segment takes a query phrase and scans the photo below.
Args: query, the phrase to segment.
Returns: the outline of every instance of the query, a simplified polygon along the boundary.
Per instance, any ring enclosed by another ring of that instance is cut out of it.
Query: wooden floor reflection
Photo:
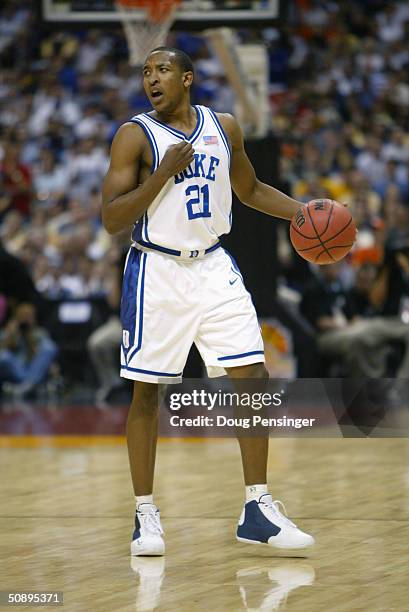
[[[155,499],[162,512],[167,548],[165,559],[132,559],[128,553],[134,507],[125,445],[22,448],[0,448],[1,498],[0,518],[3,567],[0,574],[0,590],[62,590],[66,611],[196,611],[284,610],[292,612],[408,611],[409,607],[409,441],[404,439],[289,439],[272,441],[269,466],[270,487],[274,497],[285,501],[290,517],[317,538],[316,548],[306,557],[288,557],[271,549],[238,544],[234,539],[235,525],[241,508],[243,491],[238,452],[235,440],[195,441],[174,439],[159,442]]]

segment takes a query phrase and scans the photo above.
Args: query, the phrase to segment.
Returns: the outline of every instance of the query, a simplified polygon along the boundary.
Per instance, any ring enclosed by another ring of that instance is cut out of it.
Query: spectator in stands
[[[7,250],[11,253],[17,254],[25,243],[26,233],[23,222],[23,216],[16,210],[10,210],[5,216],[3,222],[0,226],[0,237]]]
[[[104,266],[112,243],[99,221],[99,192],[108,161],[108,147],[117,128],[135,114],[147,109],[140,75],[127,63],[125,41],[121,30],[46,31],[40,27],[31,3],[6,0],[0,6],[0,46],[3,68],[0,81],[0,232],[5,248],[21,258],[21,263],[0,247],[0,292],[6,292],[8,301],[32,300],[31,294],[38,295],[28,275],[33,274],[38,291],[51,299],[61,297],[65,290],[80,297],[100,290],[104,283]],[[409,12],[405,2],[351,0],[347,3],[298,0],[291,5],[284,35],[278,27],[249,35],[238,31],[238,38],[264,42],[270,50],[272,129],[282,141],[281,178],[290,194],[303,200],[326,196],[349,203],[360,230],[363,248],[376,244],[378,256],[383,247],[379,228],[381,223],[390,243],[403,239],[409,220],[405,203],[409,192],[407,109],[409,105],[409,54],[405,38]],[[172,32],[174,43],[195,59],[196,84],[195,103],[212,105],[222,112],[231,112],[235,106],[234,93],[227,83],[223,67],[201,35]],[[402,295],[400,286],[392,279],[386,302],[379,301],[380,315],[398,317],[396,303]],[[308,279],[309,268],[298,260],[283,272],[288,283],[299,289]],[[363,308],[364,296],[359,293],[373,272],[358,271],[355,298]],[[4,297],[0,305],[0,316],[4,311]],[[366,308],[362,322],[369,322]],[[288,240],[287,228],[281,242]]]
[[[371,184],[373,184],[386,178],[386,170],[385,163],[381,158],[381,154],[382,146],[380,141],[378,138],[371,136],[368,140],[364,151],[357,156],[356,161],[357,168],[367,177]]]
[[[305,289],[300,307],[301,311],[317,330],[317,344],[321,355],[340,359],[347,375],[351,377],[378,378],[387,375],[387,357],[392,343],[400,342],[404,344],[404,356],[399,366],[396,377],[405,379],[409,378],[409,240],[393,244],[388,250],[384,263],[376,280],[374,280],[372,267],[363,267],[358,275],[358,285],[348,294],[342,292],[339,281],[339,272],[337,265],[322,266],[320,277],[314,281]],[[347,320],[346,315],[350,318],[351,322]]]
[[[356,321],[362,318],[369,318],[376,315],[376,310],[374,305],[371,300],[371,293],[377,273],[377,267],[372,263],[363,263],[356,272],[355,281],[354,285],[346,292],[345,300],[344,313],[349,321]]]
[[[303,292],[300,307],[300,312],[309,322],[317,332],[317,344],[321,354],[341,357],[350,373],[353,373],[353,364],[349,363],[351,346],[351,339],[344,333],[348,323],[343,310],[345,303],[345,293],[340,281],[340,263],[320,267],[315,277],[308,283]]]
[[[37,199],[41,201],[46,201],[50,199],[56,199],[62,196],[66,192],[69,182],[69,176],[63,166],[56,163],[55,154],[49,150],[43,150],[40,154],[40,163],[34,169],[34,187]]]
[[[16,396],[23,397],[33,392],[38,384],[44,381],[57,354],[57,348],[46,331],[37,325],[35,309],[31,303],[22,303],[17,306],[14,316],[10,318],[0,336],[0,386],[7,382],[9,392]]]
[[[0,294],[13,304],[19,301],[31,301],[38,302],[39,297],[29,272],[22,261],[7,251],[3,246],[0,239]]]
[[[347,306],[347,293],[343,290],[340,280],[341,263],[325,266],[321,266],[316,278],[307,285],[303,293],[300,310],[316,330],[318,350],[324,359],[332,358],[339,361],[342,367],[341,373],[349,377],[357,378],[370,376],[374,367],[372,363],[373,353],[373,346],[367,346],[368,326],[373,320],[364,318],[370,307],[362,295],[368,294],[368,280],[365,273],[361,273],[361,279],[359,287],[360,298],[358,302],[356,293],[349,296],[349,312]],[[386,356],[386,345],[383,341],[383,352]],[[351,318],[353,322],[348,322],[346,312]],[[378,355],[375,362],[379,362]]]
[[[4,157],[0,165],[0,191],[9,198],[8,203],[9,209],[16,210],[26,217],[29,215],[32,193],[31,195],[31,172],[29,168],[20,161],[21,147],[17,142],[10,142],[5,145]]]
[[[101,144],[98,139],[89,137],[79,142],[78,146],[72,152],[67,162],[67,169],[71,179],[71,192],[73,197],[82,199],[85,202],[92,190],[100,187],[104,175],[107,169],[109,161],[108,149],[106,143]]]
[[[403,345],[404,352],[395,377],[407,380],[409,376],[409,205],[399,204],[400,216],[396,227],[392,228],[387,239],[384,260],[377,277],[368,291],[369,299],[366,304],[361,301],[361,308],[368,309],[371,316],[376,315],[355,331],[361,329],[359,341],[359,350],[366,355],[366,361],[364,365],[364,375],[371,378],[387,376],[387,359],[389,345],[399,343]],[[355,299],[351,302],[356,304],[357,289],[355,292]],[[364,280],[365,287],[369,285],[368,279]]]
[[[110,265],[106,273],[106,278],[108,285],[107,301],[110,311],[110,315],[106,323],[94,331],[88,340],[88,352],[98,378],[99,385],[95,397],[96,405],[103,405],[113,390],[122,384],[118,371],[118,355],[120,347],[122,327],[119,316],[119,308],[121,296],[121,289],[123,272],[125,261],[125,254],[121,257],[116,248],[112,248],[109,255]]]

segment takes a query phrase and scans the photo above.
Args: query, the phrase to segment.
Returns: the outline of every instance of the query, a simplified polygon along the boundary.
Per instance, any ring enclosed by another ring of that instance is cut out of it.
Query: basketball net
[[[128,43],[129,59],[130,66],[141,66],[149,52],[156,47],[164,45],[168,33],[174,20],[174,14],[182,0],[116,0],[115,5],[122,23],[124,31]]]

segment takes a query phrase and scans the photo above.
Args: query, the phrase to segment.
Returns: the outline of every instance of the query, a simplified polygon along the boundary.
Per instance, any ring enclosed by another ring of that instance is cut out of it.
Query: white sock
[[[268,492],[267,484],[253,484],[255,485],[250,485],[245,487],[246,501],[246,503],[251,501],[254,500],[258,501],[261,495],[269,493]]]
[[[144,503],[153,504],[153,494],[149,494],[151,495],[135,496],[136,506],[138,510],[139,505]]]

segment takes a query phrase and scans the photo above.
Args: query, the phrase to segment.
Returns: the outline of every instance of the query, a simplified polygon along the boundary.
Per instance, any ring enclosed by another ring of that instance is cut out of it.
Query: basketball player
[[[121,376],[136,381],[127,423],[127,440],[131,472],[136,502],[135,529],[131,545],[131,555],[164,555],[164,544],[159,514],[152,497],[157,435],[159,396],[164,383],[179,381],[192,343],[196,344],[211,376],[226,374],[233,379],[266,379],[263,344],[255,310],[234,260],[220,247],[219,236],[230,232],[232,188],[244,204],[270,215],[290,220],[301,204],[258,180],[244,149],[242,133],[237,122],[231,115],[216,113],[204,106],[191,107],[190,94],[194,71],[190,58],[178,49],[160,47],[149,53],[143,68],[144,89],[154,110],[139,115],[120,127],[113,141],[110,166],[104,182],[102,217],[105,228],[111,235],[133,225],[132,242],[125,267],[121,307],[123,333],[121,351]],[[313,537],[303,532],[282,514],[267,489],[268,439],[242,438],[240,444],[245,484],[245,502],[237,530],[237,538],[243,542],[268,544],[279,548],[296,549],[314,545]]]

